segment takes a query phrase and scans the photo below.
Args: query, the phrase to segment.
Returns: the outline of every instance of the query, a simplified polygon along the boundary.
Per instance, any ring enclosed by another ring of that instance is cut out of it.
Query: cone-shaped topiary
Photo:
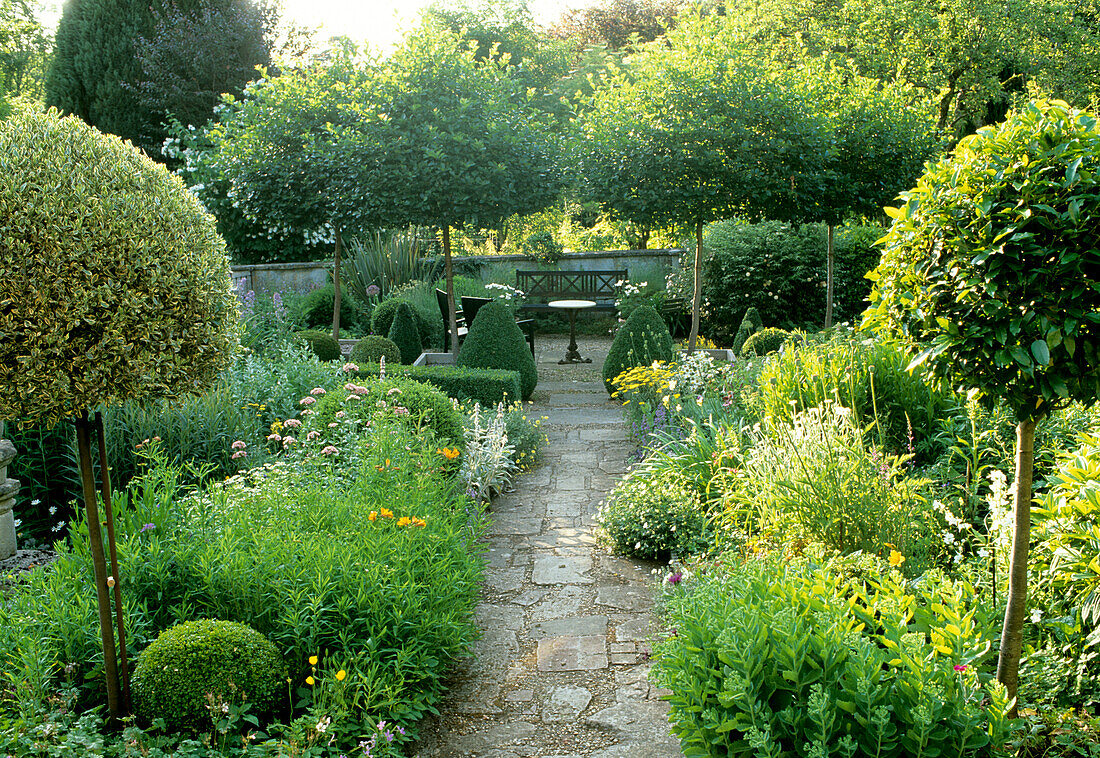
[[[742,347],[740,355],[744,358],[754,358],[778,351],[791,336],[790,332],[777,328],[765,328],[755,332],[747,339]]]
[[[406,303],[401,303],[396,310],[388,335],[389,339],[400,349],[401,363],[408,365],[416,361],[422,351],[422,343],[419,335],[417,321],[412,307]]]
[[[641,306],[634,310],[616,334],[603,367],[602,373],[608,393],[613,395],[614,389],[611,381],[622,372],[637,366],[647,366],[658,360],[669,361],[673,358],[673,341],[667,326],[655,309],[650,306]]]
[[[398,307],[402,304],[408,304],[412,309],[417,322],[418,331],[422,345],[432,345],[433,326],[425,315],[408,301],[398,297],[385,299],[375,307],[371,317],[371,333],[381,336],[388,336]],[[438,332],[442,333],[441,325]]]
[[[305,341],[315,355],[322,361],[334,361],[341,357],[339,343],[332,338],[331,334],[317,330],[305,330],[298,332],[298,336]]]
[[[522,332],[515,322],[512,312],[504,305],[495,301],[481,307],[461,347],[456,360],[457,365],[475,368],[488,368],[518,371],[520,375],[521,392],[524,400],[529,399],[537,383],[537,369]]]
[[[356,363],[379,363],[379,358],[384,357],[387,363],[397,364],[401,363],[401,352],[397,345],[388,338],[375,335],[370,335],[361,339],[353,346],[350,356],[350,360]]]
[[[762,328],[762,320],[756,308],[750,306],[747,310],[732,344],[732,349],[736,356],[740,354],[746,341],[755,333]]]
[[[132,697],[136,715],[146,722],[162,717],[169,730],[191,730],[210,729],[211,707],[217,709],[221,703],[250,703],[252,714],[262,717],[272,712],[285,685],[286,668],[274,645],[261,634],[247,625],[226,621],[201,619],[176,625],[162,632],[140,655],[132,676]]]

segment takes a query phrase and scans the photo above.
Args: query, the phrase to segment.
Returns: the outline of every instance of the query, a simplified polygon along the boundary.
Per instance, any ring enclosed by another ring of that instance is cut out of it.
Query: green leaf
[[[1050,353],[1047,343],[1043,340],[1036,340],[1031,345],[1031,353],[1039,365],[1046,366],[1050,364]]]

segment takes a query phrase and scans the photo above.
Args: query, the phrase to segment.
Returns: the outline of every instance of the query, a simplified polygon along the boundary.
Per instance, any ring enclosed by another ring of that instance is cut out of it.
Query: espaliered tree
[[[1016,698],[1026,603],[1035,426],[1054,409],[1072,401],[1093,402],[1100,396],[1100,178],[1100,124],[1095,116],[1056,101],[1031,103],[997,127],[988,127],[963,140],[950,156],[930,167],[914,189],[903,194],[904,206],[886,211],[894,218],[880,266],[873,275],[876,283],[866,323],[898,334],[916,354],[910,369],[922,369],[934,380],[962,390],[979,389],[991,402],[1001,398],[1012,410],[1017,420],[1014,526],[1008,594],[996,676]]]
[[[102,420],[97,408],[126,400],[165,398],[207,389],[227,364],[237,340],[238,306],[231,286],[228,257],[211,218],[177,178],[117,138],[106,136],[77,119],[25,112],[0,123],[0,269],[5,272],[0,281],[0,418],[21,426],[40,424],[51,427],[64,417],[75,416],[84,502],[103,645],[109,715],[116,720],[128,707],[126,644],[121,598],[123,588],[114,547],[114,523]],[[92,460],[93,436],[98,442],[104,516],[99,512]],[[106,523],[106,552],[100,523]]]
[[[579,129],[578,149],[588,196],[600,202],[611,217],[651,228],[676,224],[690,225],[695,236],[694,287],[689,352],[693,351],[698,336],[701,304],[702,230],[706,223],[735,215],[787,219],[821,193],[825,179],[824,146],[829,127],[804,99],[801,89],[783,83],[789,72],[772,70],[726,33],[719,18],[684,14],[662,44],[649,45],[624,68],[617,70],[596,91]]]
[[[389,226],[412,225],[437,227],[442,231],[451,346],[458,347],[451,260],[451,227],[486,227],[515,214],[536,212],[554,202],[563,184],[557,147],[542,114],[510,99],[514,90],[507,67],[500,61],[476,59],[476,48],[428,18],[422,28],[411,34],[381,69],[367,127],[379,148],[369,169],[370,203]]]

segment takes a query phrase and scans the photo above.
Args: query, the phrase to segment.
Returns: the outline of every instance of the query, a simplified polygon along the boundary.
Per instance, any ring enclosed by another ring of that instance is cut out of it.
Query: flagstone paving
[[[492,502],[488,546],[488,568],[476,617],[484,633],[470,657],[453,674],[450,693],[441,706],[442,716],[424,724],[424,735],[411,754],[424,758],[678,758],[678,741],[669,734],[666,703],[647,678],[651,641],[658,628],[652,610],[651,565],[616,557],[596,545],[593,532],[597,507],[628,467],[630,449],[618,404],[609,401],[598,374],[611,340],[579,336],[580,351],[594,363],[560,367],[555,362],[565,353],[565,338],[539,338],[539,384],[532,413],[548,417],[542,426],[550,439],[538,467],[517,479],[515,490]]]

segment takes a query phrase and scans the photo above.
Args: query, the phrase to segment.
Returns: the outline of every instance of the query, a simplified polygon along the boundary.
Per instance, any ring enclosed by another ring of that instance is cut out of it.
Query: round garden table
[[[558,364],[592,363],[591,359],[585,359],[580,356],[576,340],[575,330],[576,316],[578,311],[595,307],[596,302],[587,300],[555,300],[548,303],[549,307],[560,310],[564,310],[568,312],[570,323],[570,340],[565,357]]]

